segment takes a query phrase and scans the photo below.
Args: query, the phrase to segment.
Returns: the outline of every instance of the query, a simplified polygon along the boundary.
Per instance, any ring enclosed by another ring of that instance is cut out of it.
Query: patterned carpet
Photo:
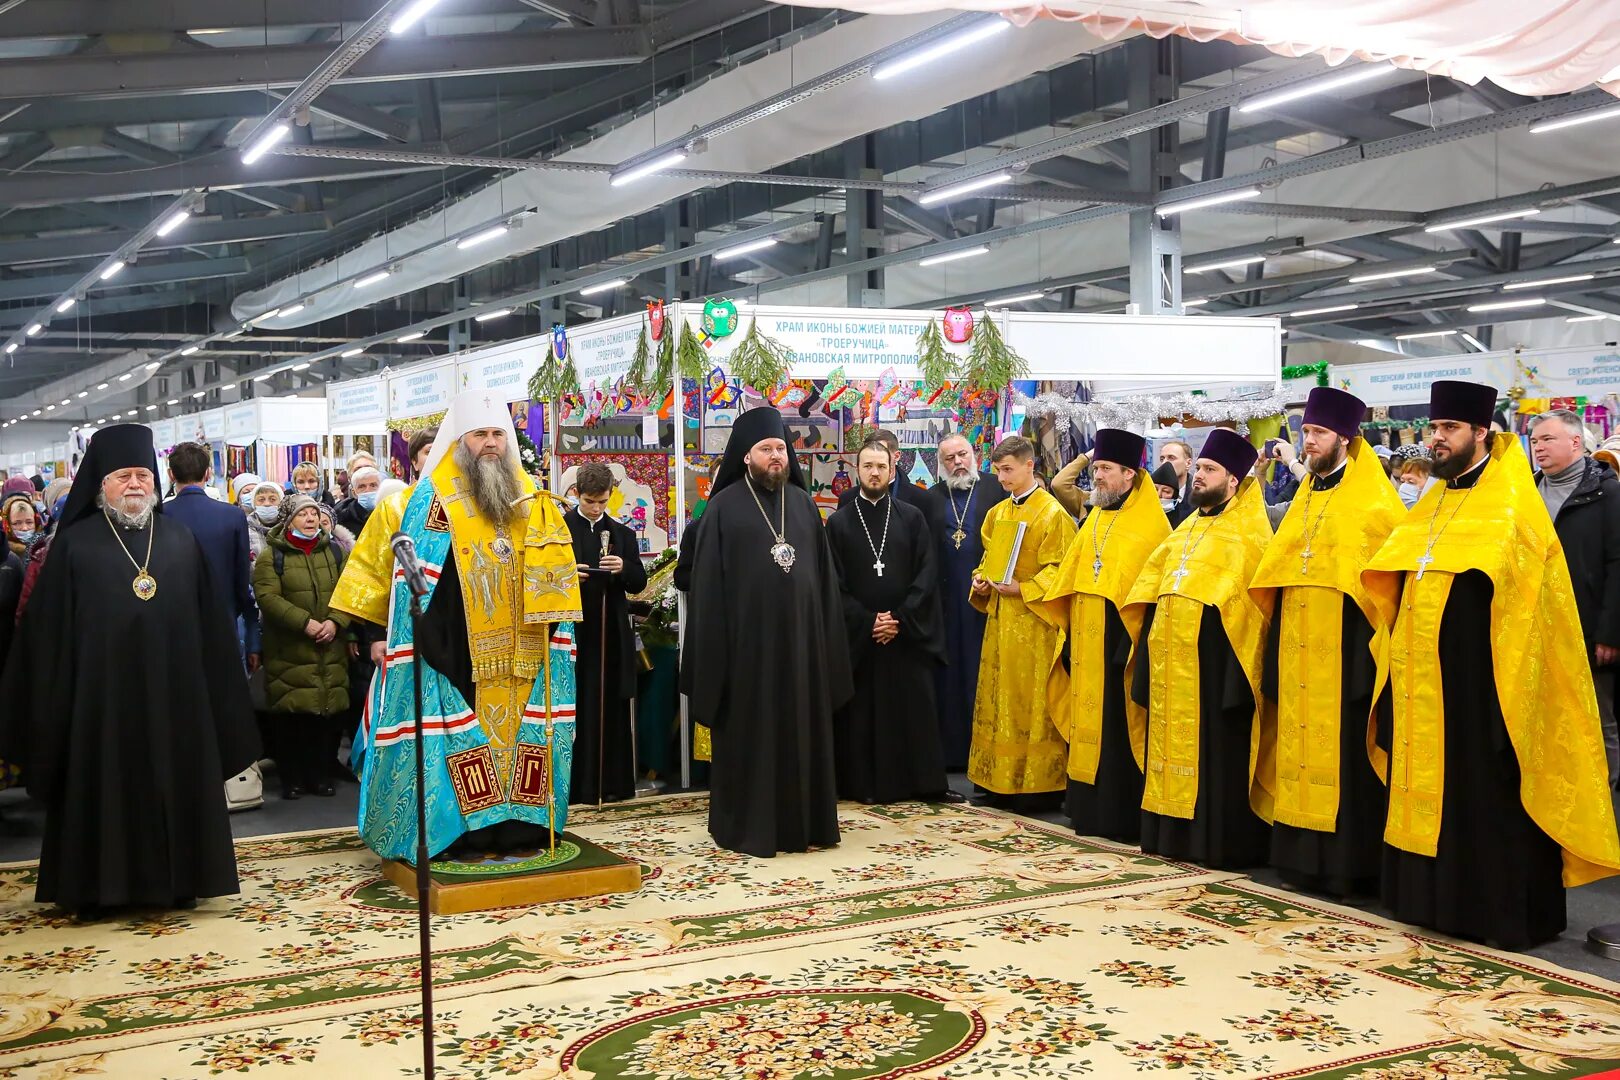
[[[580,815],[579,832],[649,867],[641,894],[436,919],[437,1051],[440,1077],[688,1080],[895,1077],[1122,1077],[1169,1071],[1185,1078],[1301,1076],[1369,1080],[1598,1074],[1620,1060],[1620,988],[1510,956],[1444,942],[1236,879],[1095,844],[1036,822],[963,806],[841,807],[845,841],[835,850],[763,862],[716,850],[706,837],[702,799],[676,798]],[[243,842],[244,894],[182,913],[78,928],[29,902],[31,867],[0,867],[0,1078],[421,1075],[411,903],[377,879],[376,861],[345,832]]]

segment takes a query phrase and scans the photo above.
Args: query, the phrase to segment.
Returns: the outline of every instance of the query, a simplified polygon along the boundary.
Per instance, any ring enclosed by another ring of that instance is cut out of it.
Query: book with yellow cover
[[[1027,523],[1002,519],[994,523],[990,540],[985,556],[986,578],[991,581],[1005,585],[1013,584],[1014,573],[1027,529]]]

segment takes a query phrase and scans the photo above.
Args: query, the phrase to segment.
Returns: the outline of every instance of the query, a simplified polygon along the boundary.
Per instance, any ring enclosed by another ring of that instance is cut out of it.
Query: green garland
[[[418,433],[438,426],[446,414],[445,410],[424,416],[392,419],[387,422],[387,430],[409,436],[413,436]]]
[[[1312,364],[1294,365],[1283,366],[1281,370],[1282,377],[1285,381],[1289,380],[1314,376],[1317,386],[1330,386],[1329,365],[1326,361]]]
[[[732,375],[741,383],[765,394],[787,380],[793,356],[792,351],[775,339],[761,332],[757,316],[751,322],[748,332],[731,352],[729,359]]]
[[[683,317],[681,324],[679,341],[676,347],[676,364],[682,378],[701,380],[704,376],[708,360],[705,351],[692,332],[689,325]]]
[[[957,376],[956,359],[948,352],[938,321],[931,318],[917,338],[917,362],[923,386],[929,395]]]
[[[991,316],[987,313],[975,325],[971,350],[962,375],[962,382],[968,390],[985,390],[1000,392],[1013,381],[1028,377],[1028,364],[1005,341]]]
[[[1422,429],[1428,427],[1429,419],[1425,417],[1403,420],[1374,420],[1364,421],[1360,426],[1364,428],[1370,428],[1376,430],[1400,429],[1409,427]]]
[[[531,378],[527,388],[531,400],[553,402],[567,395],[580,393],[580,379],[572,357],[572,349],[565,360],[559,361],[553,343],[544,362]]]
[[[675,337],[674,328],[666,322],[664,330],[658,344],[656,366],[652,382],[652,390],[661,397],[665,390],[672,385],[674,371]]]
[[[624,387],[640,398],[648,396],[650,390],[649,383],[650,368],[652,363],[652,352],[647,321],[643,318],[631,362],[624,377]]]

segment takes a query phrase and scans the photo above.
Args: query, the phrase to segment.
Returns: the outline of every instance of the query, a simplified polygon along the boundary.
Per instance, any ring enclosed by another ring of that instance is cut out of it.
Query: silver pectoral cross
[[[1417,580],[1421,580],[1429,565],[1435,561],[1431,549],[1425,551],[1424,555],[1416,561],[1419,568],[1416,575]]]
[[[1309,574],[1309,560],[1313,557],[1314,553],[1307,544],[1305,549],[1301,552],[1301,573]]]
[[[881,559],[874,562],[873,567],[878,577],[882,577],[885,565]]]
[[[1094,581],[1100,577],[1100,573],[1103,567],[1103,562],[1100,556],[1095,557],[1092,566],[1094,577]]]
[[[1172,591],[1179,593],[1180,586],[1184,577],[1188,576],[1191,572],[1186,566],[1184,560],[1171,575],[1175,579],[1172,586]]]

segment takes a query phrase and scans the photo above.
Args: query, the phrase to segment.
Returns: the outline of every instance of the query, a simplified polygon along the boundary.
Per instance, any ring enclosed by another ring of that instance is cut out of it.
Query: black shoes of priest
[[[928,798],[925,801],[936,803],[951,804],[965,804],[969,801],[967,797],[958,792],[949,789],[942,793]]]
[[[301,799],[305,793],[304,788],[300,785],[294,784],[283,787],[282,798],[289,801]]]

